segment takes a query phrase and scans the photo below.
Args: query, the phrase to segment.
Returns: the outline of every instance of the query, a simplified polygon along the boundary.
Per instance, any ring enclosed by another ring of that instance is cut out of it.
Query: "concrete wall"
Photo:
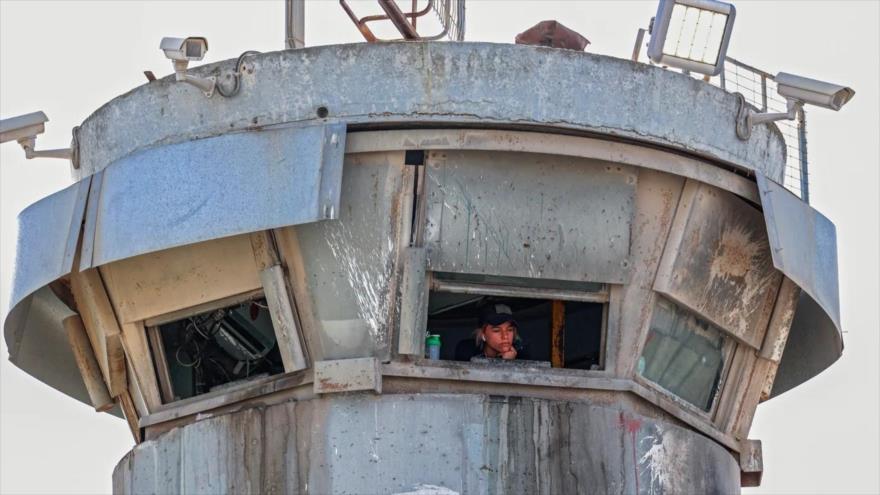
[[[114,469],[114,493],[406,493],[422,489],[421,493],[502,494],[593,493],[597,494],[738,493],[740,484],[739,467],[734,457],[716,443],[692,431],[634,413],[625,406],[609,407],[589,403],[480,395],[415,394],[363,394],[285,403],[240,411],[186,425],[135,447]]]

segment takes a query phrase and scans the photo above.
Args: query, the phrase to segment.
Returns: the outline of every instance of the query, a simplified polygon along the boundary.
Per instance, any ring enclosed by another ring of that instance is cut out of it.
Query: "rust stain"
[[[319,380],[322,390],[335,391],[339,391],[344,390],[348,388],[348,384],[343,384],[337,383],[328,378],[323,378]]]

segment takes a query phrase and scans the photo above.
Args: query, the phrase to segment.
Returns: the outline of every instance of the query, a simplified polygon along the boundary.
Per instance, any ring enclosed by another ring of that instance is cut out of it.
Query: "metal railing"
[[[393,41],[400,40],[419,40],[426,41],[447,38],[453,41],[463,41],[465,30],[465,0],[428,0],[424,8],[419,9],[419,0],[412,0],[412,6],[411,11],[402,11],[396,0],[376,0],[379,6],[385,13],[381,15],[371,15],[363,17],[358,17],[345,0],[339,0],[340,5],[352,21],[361,32],[367,42]],[[386,21],[391,23],[397,30],[402,37],[397,39],[382,39],[376,36],[367,24],[378,21]],[[438,34],[426,35],[417,32],[417,19],[432,13],[436,15],[442,29]]]
[[[778,95],[774,76],[766,72],[738,61],[728,56],[725,61],[725,67],[720,77],[711,81],[729,92],[742,94],[747,102],[755,106],[762,112],[786,112],[786,100]],[[809,177],[807,153],[806,124],[805,114],[801,109],[796,120],[784,120],[775,122],[784,137],[787,153],[783,181],[783,186],[809,204]]]

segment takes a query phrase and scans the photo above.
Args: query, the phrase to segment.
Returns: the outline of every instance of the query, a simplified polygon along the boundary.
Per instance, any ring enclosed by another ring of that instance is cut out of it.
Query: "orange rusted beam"
[[[564,302],[559,300],[552,300],[551,335],[551,363],[553,368],[562,368],[565,366],[564,357],[564,329],[565,311]]]

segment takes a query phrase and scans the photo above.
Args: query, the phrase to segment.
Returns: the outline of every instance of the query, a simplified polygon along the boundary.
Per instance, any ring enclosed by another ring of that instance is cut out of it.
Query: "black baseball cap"
[[[514,318],[511,308],[505,304],[497,304],[493,303],[483,308],[480,317],[480,326],[487,324],[496,326],[509,321],[513,326],[517,326],[516,320]]]

